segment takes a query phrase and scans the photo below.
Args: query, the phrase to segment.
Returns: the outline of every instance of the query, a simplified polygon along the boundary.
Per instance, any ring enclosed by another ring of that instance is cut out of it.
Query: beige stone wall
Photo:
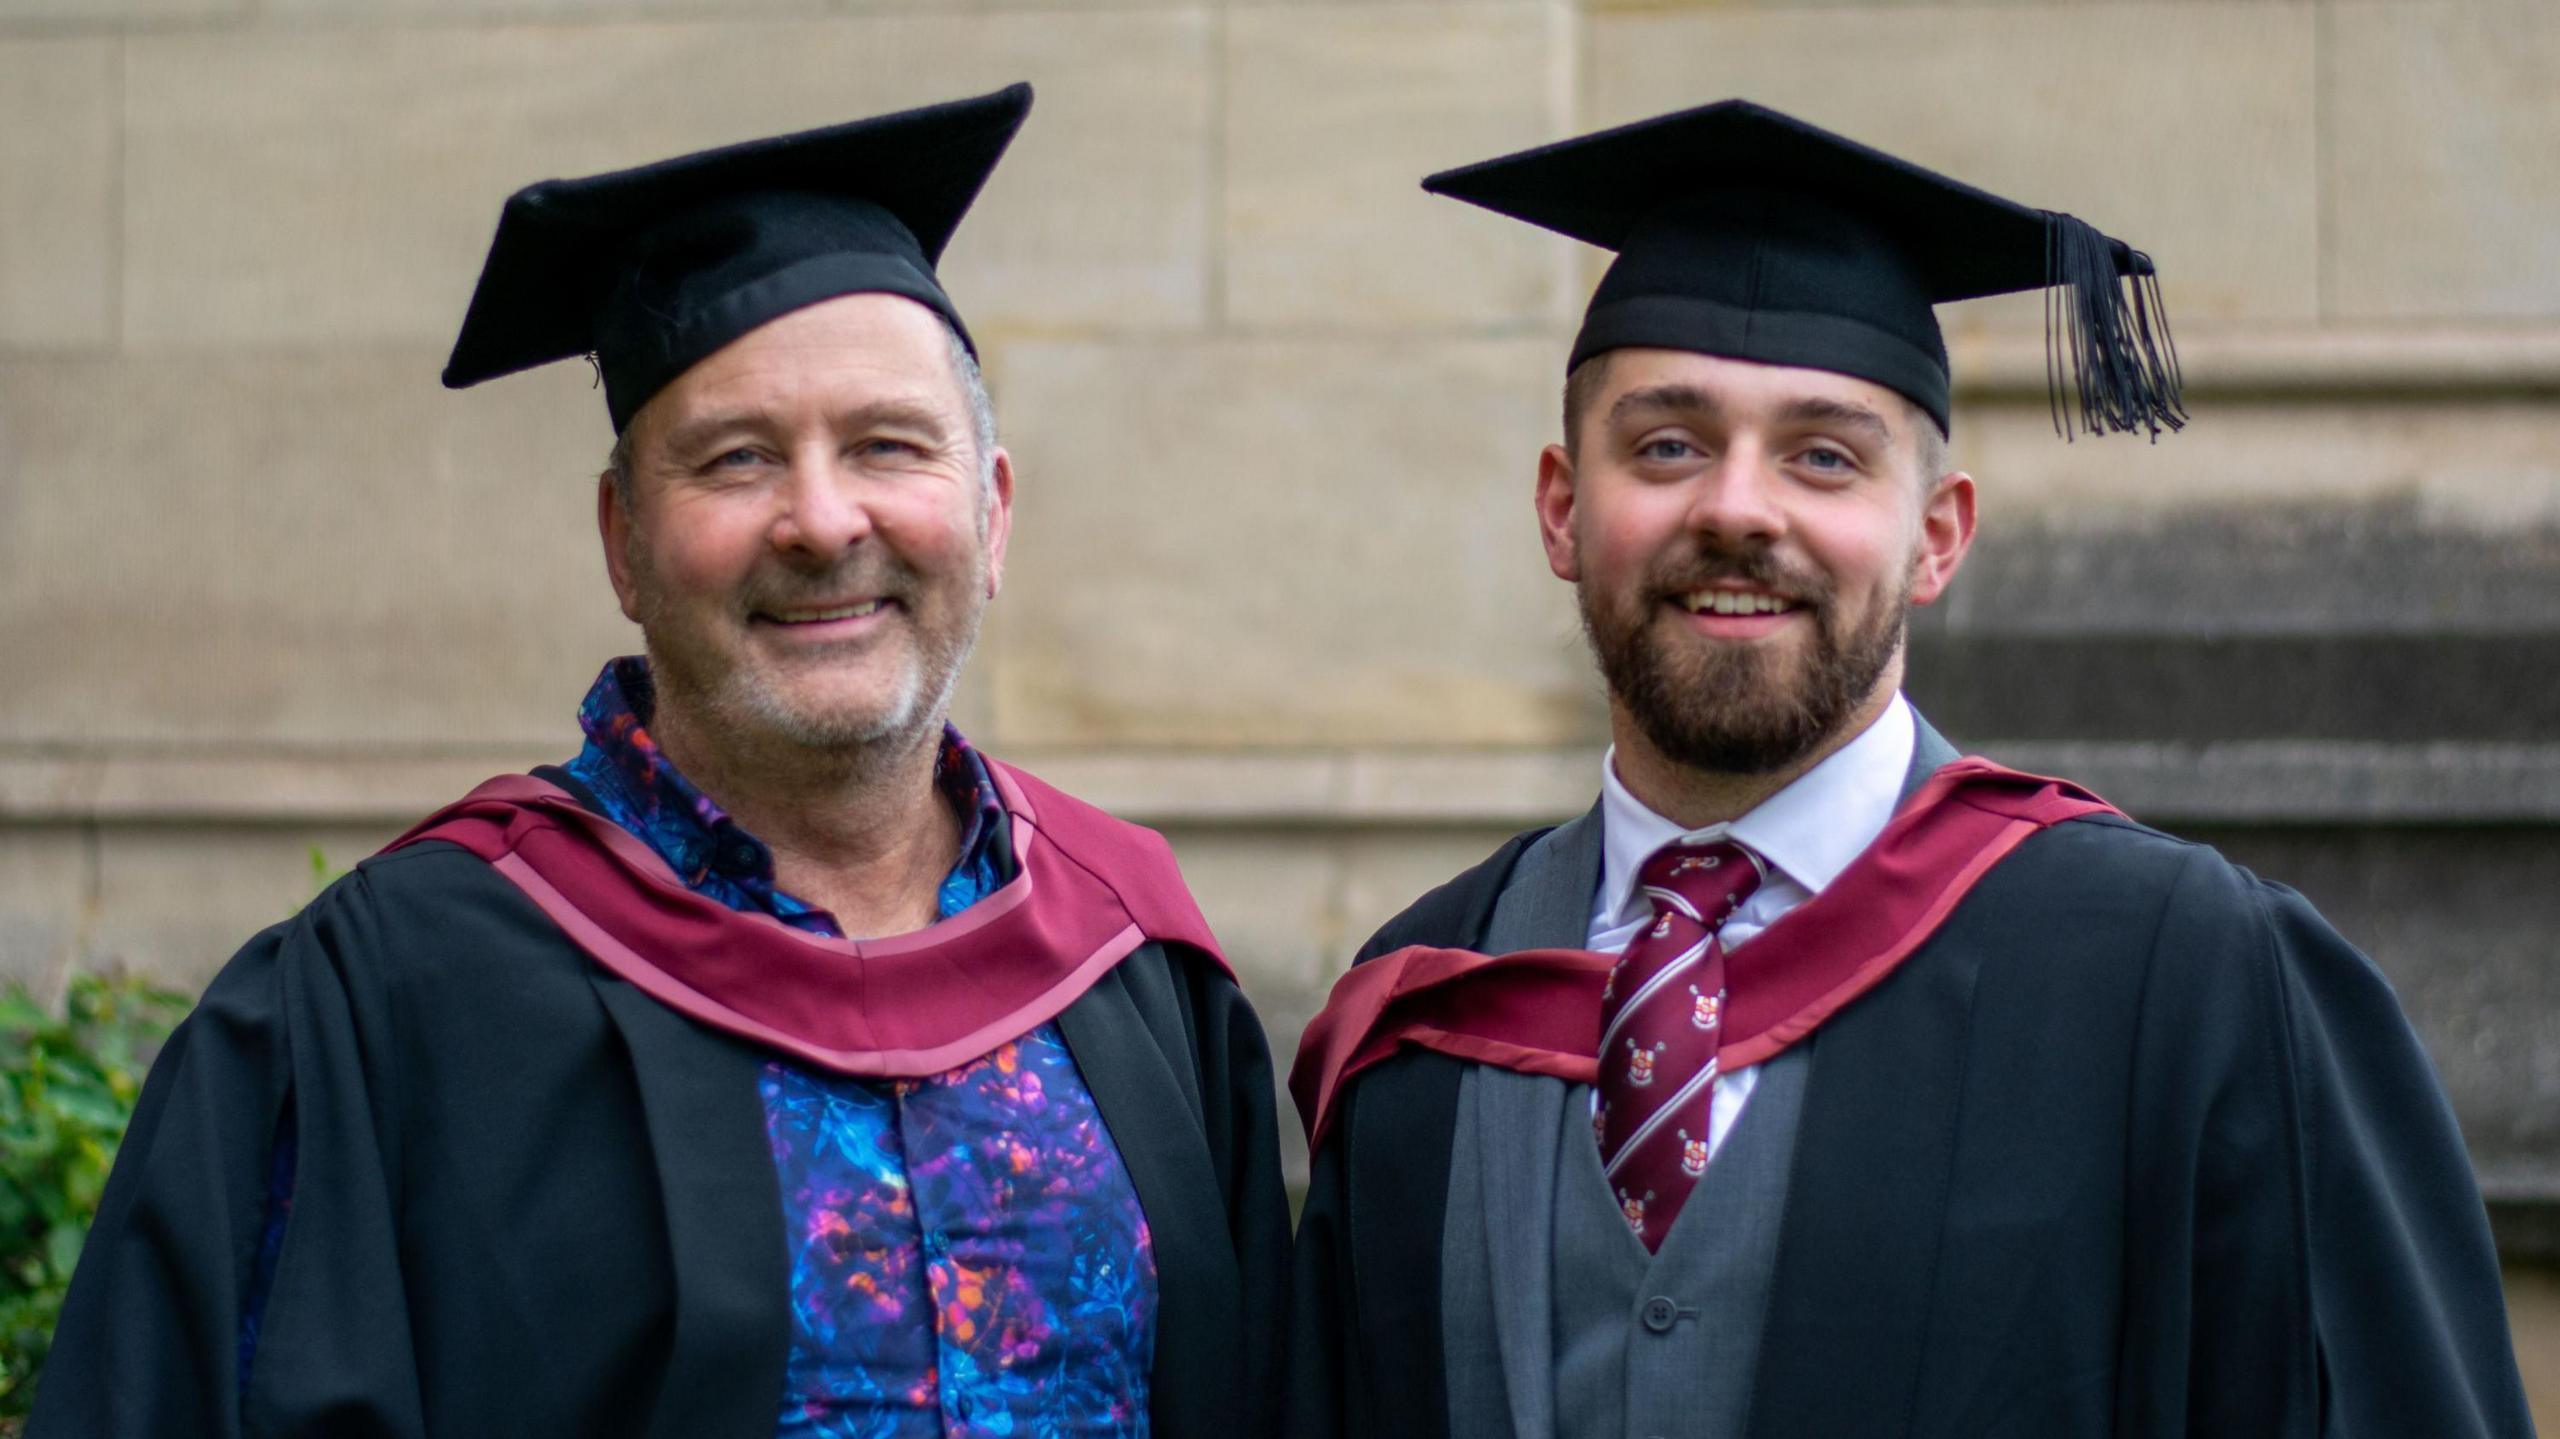
[[[1964,392],[1956,454],[1984,479],[1985,527],[2132,528],[2256,505],[2394,506],[2434,534],[2533,536],[2560,517],[2560,9],[2534,0],[1748,0],[1321,4],[1225,0],[0,0],[0,974],[122,959],[192,982],[310,890],[309,845],[342,864],[482,773],[566,754],[573,705],[601,659],[634,646],[598,572],[588,480],[610,438],[582,366],[446,394],[435,379],[503,196],[513,185],[1032,78],[1039,106],[944,267],[982,340],[1022,482],[1014,571],[961,703],[980,740],[1168,830],[1283,1043],[1370,926],[1517,825],[1577,809],[1589,792],[1600,713],[1564,589],[1544,575],[1526,499],[1590,254],[1416,190],[1424,171],[1674,106],[1743,93],[2138,240],[2162,261],[2200,422],[2170,443],[2052,441],[2033,302],[1981,303],[1947,315]],[[2292,755],[2335,782],[2290,810],[2394,823],[2423,800],[2431,758]],[[2131,803],[2174,792],[2189,756],[2103,744],[2072,751]],[[2525,745],[2496,786],[2529,823],[2560,820],[2560,760]]]

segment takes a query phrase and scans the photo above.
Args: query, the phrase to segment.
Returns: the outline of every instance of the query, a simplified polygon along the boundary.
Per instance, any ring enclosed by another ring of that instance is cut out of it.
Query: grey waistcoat
[[[1818,1035],[1764,1065],[1752,1097],[1657,1253],[1649,1255],[1629,1231],[1604,1178],[1590,1130],[1590,1088],[1486,1066],[1469,1067],[1461,1082],[1443,1241],[1443,1339],[1451,1433],[1530,1439],[1738,1439],[1744,1432],[1804,1093]],[[1526,850],[1496,909],[1483,945],[1487,952],[1583,945],[1600,866],[1601,820],[1597,807]],[[1922,721],[1904,798],[1955,751]]]

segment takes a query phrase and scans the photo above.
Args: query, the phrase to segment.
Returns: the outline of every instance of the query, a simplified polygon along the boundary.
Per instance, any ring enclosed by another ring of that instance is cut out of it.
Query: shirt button
[[[1641,1311],[1641,1320],[1648,1329],[1657,1333],[1667,1332],[1675,1325],[1679,1314],[1678,1306],[1668,1297],[1656,1296],[1646,1301]]]

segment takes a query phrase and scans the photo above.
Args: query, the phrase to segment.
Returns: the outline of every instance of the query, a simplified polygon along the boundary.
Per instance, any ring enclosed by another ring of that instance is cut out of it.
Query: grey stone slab
[[[1165,830],[1189,886],[1249,993],[1256,1001],[1303,1000],[1325,979],[1328,956],[1340,947],[1339,860],[1331,845],[1309,834],[1225,826],[1177,826]]]
[[[2491,527],[2442,522],[2406,496],[2362,501],[2205,505],[2111,518],[2036,515],[1984,527],[1945,601],[1915,614],[1915,628],[1929,634],[2146,634],[2196,637],[2335,634],[2546,634],[2560,632],[2560,523]]]
[[[839,0],[635,0],[259,0],[265,13],[297,23],[362,24],[424,20],[452,22],[562,21],[583,22],[723,16],[734,18],[783,18],[820,16],[850,8]],[[931,0],[875,0],[863,9],[909,10],[925,7]]]
[[[0,24],[23,23],[50,32],[64,30],[109,30],[133,24],[199,20],[242,16],[249,10],[249,0],[0,0]]]
[[[2204,738],[2200,740],[2023,739],[1988,731],[1952,734],[1954,741],[2031,773],[2071,776],[2140,816],[2167,822],[2292,824],[2342,827],[2445,824],[2560,824],[2560,744],[2476,742]]]
[[[611,600],[593,530],[594,477],[609,436],[585,373],[562,369],[453,396],[436,386],[437,353],[404,351],[334,357],[0,362],[0,652],[9,655],[10,684],[0,687],[0,742],[81,746],[320,745],[372,751],[465,746],[573,747],[575,704],[603,659],[637,640]]]
[[[1417,177],[1458,161],[1544,142],[1567,128],[1566,83],[1573,56],[1569,11],[1553,4],[1242,10],[1227,19],[1223,201],[1225,316],[1237,324],[1370,329],[1495,326],[1559,320],[1573,281],[1571,243],[1423,195]]]
[[[2043,635],[1942,633],[1913,635],[1906,690],[1950,732],[2029,739],[2214,741],[2266,739],[2361,740],[2411,744],[2434,741],[2521,742],[2560,740],[2560,632],[2488,635],[2348,632],[2328,635]]]
[[[1344,841],[1343,944],[1331,958],[1328,980],[1347,970],[1356,951],[1384,924],[1427,892],[1486,858],[1515,832],[1515,827],[1432,825],[1352,834]],[[1597,794],[1599,772],[1595,756],[1589,770],[1592,796]]]
[[[2163,514],[2319,505],[2414,507],[2429,527],[2494,532],[2560,526],[2560,425],[2549,397],[2494,387],[2466,395],[2202,396],[2190,405],[2191,424],[2153,445],[2133,436],[2059,440],[2041,394],[1957,405],[1950,458],[1980,484],[1982,538],[1987,542],[2030,521],[2108,529]]]
[[[2039,739],[2213,741],[2268,739],[2523,742],[2560,738],[2560,529],[2555,524],[2497,529],[2442,523],[2403,498],[2357,503],[2196,507],[2100,522],[2084,516],[1987,528],[1945,601],[1916,615],[1909,688],[1942,724],[1970,734]]]
[[[708,18],[742,19],[858,15],[931,15],[945,18],[1013,11],[1055,12],[1200,9],[1203,0],[259,0],[265,12],[307,22],[353,23],[416,19],[447,21],[462,17],[486,21],[514,20],[600,22],[635,19]]]
[[[2255,871],[2298,889],[2383,970],[2410,1016],[2454,1103],[2476,1166],[2484,1173],[2560,1174],[2560,967],[2550,963],[2550,936],[2560,932],[2560,888],[2548,882],[2560,862],[2560,826],[2481,829],[2188,829]]]
[[[2027,204],[2070,212],[2140,246],[2160,260],[2170,309],[2182,324],[2317,318],[2318,186],[2313,4],[2265,3],[2175,6],[2127,3],[1772,9],[1724,6],[1604,11],[1585,20],[1586,56],[1580,89],[1587,127],[1619,122],[1727,96],[1746,95]],[[2041,306],[2031,297],[1947,307],[1941,320],[1952,330],[2041,327]]]
[[[50,996],[69,967],[82,955],[97,917],[95,847],[88,829],[69,825],[22,826],[0,825],[0,979],[22,982],[40,996]]]
[[[104,347],[115,341],[116,270],[119,245],[117,177],[119,50],[113,39],[0,40],[0,349]]]
[[[252,935],[295,914],[323,886],[323,872],[340,873],[398,834],[400,825],[357,828],[113,826],[100,830],[98,920],[91,942],[93,962],[116,965],[189,990],[199,988]]]
[[[2511,1329],[2527,1399],[2537,1432],[2548,1434],[2560,1428],[2560,1268],[2553,1265],[2560,1256],[2560,1245],[2512,1262],[2505,1279]]]
[[[1378,743],[1464,745],[1537,744],[1590,735],[1597,708],[1567,586],[1549,576],[1538,548],[1529,499],[1555,377],[1553,349],[1542,341],[1237,341],[1171,344],[1018,344],[1007,351],[1000,379],[1020,475],[1001,638],[995,648],[997,734],[1005,744],[1256,748]]]
[[[216,34],[152,34],[128,40],[124,338],[138,349],[449,342],[507,193],[535,179],[639,163],[688,150],[981,91],[1021,78],[1051,81],[1033,119],[944,261],[944,276],[983,337],[1015,326],[1140,328],[1197,321],[1207,285],[1208,21],[1197,12],[1003,13],[687,23],[275,28]]]
[[[2330,10],[2325,142],[2329,313],[2348,319],[2539,318],[2560,315],[2560,186],[2553,185],[2553,157],[2560,154],[2560,12],[2535,0],[2441,0],[2425,3],[2342,0]]]

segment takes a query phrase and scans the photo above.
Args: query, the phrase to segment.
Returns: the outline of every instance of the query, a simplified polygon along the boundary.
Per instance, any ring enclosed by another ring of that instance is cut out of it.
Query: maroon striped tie
[[[1669,844],[1651,855],[1637,872],[1640,890],[1652,904],[1653,919],[1631,940],[1612,971],[1602,1000],[1595,1131],[1604,1167],[1627,1222],[1649,1251],[1657,1249],[1708,1162],[1710,1117],[1725,996],[1725,955],[1715,933],[1764,878],[1760,860],[1741,844]]]

